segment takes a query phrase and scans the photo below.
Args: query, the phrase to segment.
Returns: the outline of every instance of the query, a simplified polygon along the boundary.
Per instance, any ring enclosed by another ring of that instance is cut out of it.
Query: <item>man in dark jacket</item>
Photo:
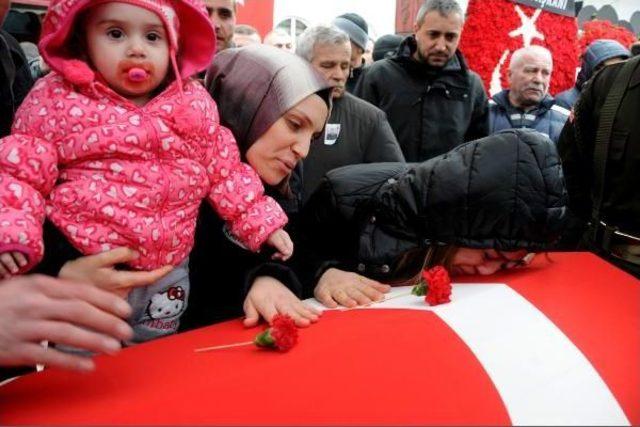
[[[0,137],[7,136],[10,132],[15,112],[28,93],[34,82],[31,76],[29,66],[26,58],[19,44],[13,37],[3,30],[0,30]],[[8,11],[10,4],[10,0],[0,0],[0,25]]]
[[[579,98],[582,88],[587,81],[598,71],[602,68],[608,65],[626,60],[631,56],[631,52],[616,40],[600,39],[591,43],[587,48],[583,54],[581,68],[574,87],[558,94],[555,96],[556,104],[568,109],[571,109]]]
[[[355,272],[386,284],[411,277],[422,269],[428,249],[441,247],[485,249],[495,252],[524,250],[533,251],[549,248],[561,234],[566,220],[566,195],[562,172],[555,146],[545,136],[530,130],[509,130],[460,146],[448,153],[418,164],[378,164],[346,166],[329,172],[302,212],[300,226],[305,238],[296,248],[306,263],[300,274],[309,295],[315,288],[317,298],[325,303],[327,295],[318,295],[317,280],[329,269]],[[351,294],[354,288],[369,295],[371,290],[361,283],[342,283],[342,293]],[[416,269],[408,271],[405,255],[421,251],[423,255],[413,265]]]
[[[468,68],[462,54],[457,49],[463,25],[463,12],[455,0],[427,0],[418,12],[414,29],[415,34],[405,39],[394,57],[376,62],[370,66],[358,82],[354,94],[382,109],[386,114],[407,160],[411,162],[426,160],[448,151],[461,143],[487,135],[487,98],[480,77]]]
[[[325,26],[316,26],[306,30],[298,39],[296,53],[307,60],[335,86],[332,93],[333,107],[324,134],[317,136],[312,143],[308,157],[304,161],[304,200],[308,199],[328,171],[341,166],[359,163],[390,162],[404,162],[403,154],[384,113],[374,106],[346,92],[345,86],[349,72],[350,51],[351,47],[348,35],[337,28]]]
[[[569,205],[572,212],[582,220],[582,226],[574,236],[576,241],[582,238],[579,247],[587,247],[636,276],[640,278],[640,188],[638,181],[640,162],[640,56],[627,61],[606,67],[587,84],[574,108],[574,119],[567,122],[557,146],[562,160],[569,196]]]
[[[520,128],[530,128],[538,131],[549,137],[552,141],[557,142],[563,127],[570,113],[568,109],[555,105],[555,99],[548,94],[549,85],[551,78],[553,63],[550,51],[541,46],[533,45],[514,51],[509,67],[510,89],[504,90],[495,95],[489,102],[489,130],[491,134],[505,129]]]

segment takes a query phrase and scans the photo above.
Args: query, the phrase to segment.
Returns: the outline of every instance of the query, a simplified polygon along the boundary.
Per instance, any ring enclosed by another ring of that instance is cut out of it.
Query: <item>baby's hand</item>
[[[288,233],[282,229],[278,229],[271,234],[267,240],[266,243],[270,246],[274,247],[277,251],[276,253],[272,255],[272,259],[285,261],[291,257],[293,253],[294,246],[292,241]]]
[[[25,266],[29,263],[26,257],[23,253],[15,251],[7,252],[0,254],[0,278],[7,279],[14,275],[18,274],[20,268]]]

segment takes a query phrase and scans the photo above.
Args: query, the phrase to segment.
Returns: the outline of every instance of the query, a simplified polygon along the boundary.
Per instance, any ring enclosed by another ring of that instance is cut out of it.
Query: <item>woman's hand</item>
[[[483,249],[457,248],[450,262],[449,270],[452,275],[490,275],[502,269],[509,269],[514,267],[528,264],[532,258],[528,255],[526,250],[512,251],[507,252],[490,249]]]
[[[316,299],[329,308],[335,308],[340,304],[346,307],[354,307],[358,305],[366,305],[384,299],[384,294],[390,290],[390,286],[378,282],[367,278],[358,274],[341,270],[334,268],[330,268],[324,272],[314,290],[314,295]]]
[[[109,251],[94,255],[82,257],[64,264],[59,274],[61,279],[91,283],[98,287],[125,297],[135,287],[151,285],[174,268],[168,265],[151,271],[119,271],[114,268],[115,264],[130,262],[138,257],[138,253],[128,248],[121,247]]]
[[[247,327],[252,327],[257,325],[262,316],[269,324],[276,314],[285,314],[290,316],[294,321],[298,327],[305,327],[318,320],[320,313],[319,311],[306,305],[302,301],[277,279],[267,276],[261,276],[256,278],[251,288],[244,301],[244,308],[245,316],[244,325]]]
[[[43,339],[93,352],[112,354],[120,350],[121,346],[120,341],[131,339],[133,332],[125,320],[131,313],[131,307],[119,297],[86,283],[72,283],[45,276],[29,275],[14,278],[0,282],[0,365],[5,366],[43,364],[67,369],[83,371],[93,370],[95,366],[91,358],[62,352],[50,347],[46,348],[39,344]]]

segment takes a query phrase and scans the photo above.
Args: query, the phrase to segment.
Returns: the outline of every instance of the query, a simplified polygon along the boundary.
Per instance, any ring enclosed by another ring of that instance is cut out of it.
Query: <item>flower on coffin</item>
[[[278,314],[273,318],[272,325],[264,331],[256,336],[254,343],[259,347],[275,349],[284,352],[288,351],[297,344],[298,336],[297,328],[292,318],[287,315]]]
[[[426,268],[422,270],[420,282],[412,288],[412,295],[425,296],[425,301],[432,306],[450,302],[451,289],[451,279],[446,269],[443,266],[439,265],[428,269]]]
[[[253,345],[263,348],[277,350],[283,352],[288,351],[297,344],[298,338],[298,330],[292,318],[287,315],[278,314],[273,318],[271,326],[258,334],[253,341],[214,346],[196,349],[195,352],[207,352],[221,349]]]

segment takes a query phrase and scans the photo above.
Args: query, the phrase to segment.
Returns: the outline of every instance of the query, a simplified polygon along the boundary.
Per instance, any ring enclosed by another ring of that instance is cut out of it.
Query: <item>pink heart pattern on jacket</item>
[[[19,250],[28,255],[30,268],[43,257],[42,224],[46,215],[83,254],[92,254],[123,246],[139,251],[141,255],[131,266],[137,269],[149,270],[168,264],[177,265],[186,258],[193,245],[196,218],[201,201],[206,198],[226,222],[237,239],[252,251],[258,250],[272,232],[286,224],[286,215],[274,200],[265,195],[260,178],[250,166],[241,162],[235,139],[229,130],[219,125],[217,107],[204,88],[196,81],[185,83],[182,95],[175,82],[141,108],[128,102],[100,83],[78,88],[53,72],[38,82],[17,113],[12,135],[0,140],[0,223],[4,223],[0,251]]]

